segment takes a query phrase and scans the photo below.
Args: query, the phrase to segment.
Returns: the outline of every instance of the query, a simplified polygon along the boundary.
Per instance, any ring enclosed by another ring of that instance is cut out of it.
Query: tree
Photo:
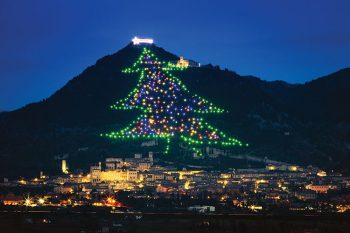
[[[222,109],[215,106],[207,100],[197,95],[192,95],[183,83],[176,77],[171,74],[170,71],[185,69],[168,62],[163,62],[158,60],[148,47],[144,47],[142,53],[135,63],[130,67],[123,70],[123,73],[138,73],[139,77],[137,85],[125,98],[118,101],[110,107],[119,110],[139,109],[142,113],[130,125],[118,131],[102,134],[112,139],[134,139],[138,138],[155,139],[157,138],[166,140],[167,144],[164,153],[169,153],[169,145],[172,138],[178,138],[190,147],[196,153],[201,154],[199,148],[205,145],[222,146],[240,146],[247,145],[236,139],[228,136],[223,132],[214,127],[205,121],[200,115],[212,113],[218,114],[226,112]]]

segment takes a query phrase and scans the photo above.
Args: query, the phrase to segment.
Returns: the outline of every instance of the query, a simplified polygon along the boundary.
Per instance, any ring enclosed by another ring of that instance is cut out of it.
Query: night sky
[[[82,0],[39,0],[0,0],[0,110],[11,110],[47,97],[102,56],[114,53],[126,45],[134,35],[153,37],[158,45],[173,53],[197,60],[203,64],[208,63],[217,64],[224,68],[228,68],[242,75],[254,75],[266,80],[283,80],[293,83],[301,83],[336,71],[350,65],[350,0],[261,0],[193,1],[189,0],[179,1],[160,1]]]

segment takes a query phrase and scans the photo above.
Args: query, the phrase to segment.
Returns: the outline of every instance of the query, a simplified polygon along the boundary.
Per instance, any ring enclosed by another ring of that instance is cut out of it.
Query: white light
[[[134,45],[138,45],[143,43],[144,44],[153,44],[154,40],[153,42],[153,39],[147,38],[142,38],[134,37],[132,40],[132,41]]]

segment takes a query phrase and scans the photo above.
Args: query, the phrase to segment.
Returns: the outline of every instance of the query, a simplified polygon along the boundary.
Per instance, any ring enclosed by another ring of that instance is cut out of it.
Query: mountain
[[[336,169],[348,173],[350,169],[350,109],[347,105],[350,101],[350,68],[344,69],[324,77],[302,84],[291,84],[281,81],[268,82],[252,76],[241,76],[231,71],[221,70],[218,66],[206,65],[199,68],[192,68],[179,72],[175,72],[192,92],[204,97],[229,111],[225,114],[205,117],[230,134],[244,141],[249,142],[251,146],[241,153],[285,161],[304,165],[313,164],[325,169]],[[137,112],[111,110],[110,105],[119,99],[125,97],[137,84],[137,76],[124,74],[120,71],[134,62],[141,52],[142,47],[129,44],[118,52],[104,57],[78,75],[50,97],[37,103],[33,103],[14,111],[0,113],[0,175],[13,176],[32,174],[41,171],[52,172],[59,171],[59,158],[68,157],[73,167],[85,167],[108,156],[136,152],[140,149],[133,143],[116,144],[98,136],[101,132],[105,132],[122,127],[137,115]],[[152,44],[151,49],[160,60],[171,61],[177,60],[178,56]]]

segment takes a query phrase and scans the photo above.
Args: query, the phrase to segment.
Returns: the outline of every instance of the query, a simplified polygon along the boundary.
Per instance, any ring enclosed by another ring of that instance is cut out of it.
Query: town
[[[1,197],[2,209],[9,210],[25,210],[48,209],[52,210],[67,209],[77,209],[83,207],[115,213],[185,213],[192,212],[204,214],[233,214],[302,213],[314,214],[325,213],[345,213],[350,211],[350,178],[336,172],[326,172],[312,166],[304,167],[276,161],[267,160],[265,168],[230,169],[222,171],[204,169],[200,166],[177,169],[172,163],[159,165],[159,161],[150,151],[147,155],[137,154],[130,158],[111,157],[91,166],[89,171],[83,172],[70,172],[67,160],[61,160],[61,176],[50,176],[41,172],[38,177],[13,180],[4,179],[1,185]]]

